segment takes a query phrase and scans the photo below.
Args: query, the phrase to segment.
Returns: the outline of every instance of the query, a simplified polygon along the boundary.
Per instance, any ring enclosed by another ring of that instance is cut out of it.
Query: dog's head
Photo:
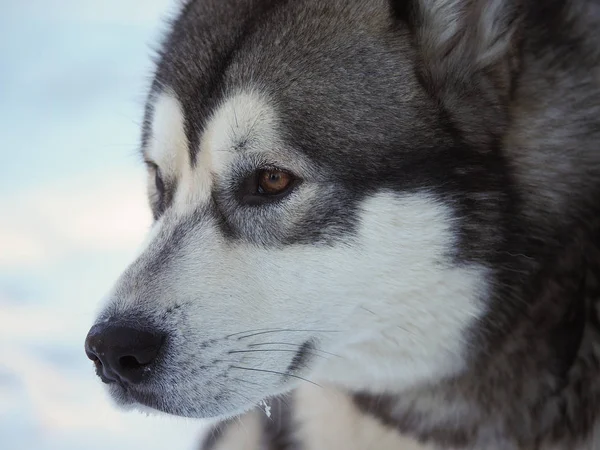
[[[487,257],[503,245],[504,166],[495,146],[505,123],[503,99],[508,85],[511,16],[500,1],[428,0],[413,2],[311,0],[293,1],[193,0],[183,8],[162,48],[147,105],[141,148],[147,166],[149,195],[155,221],[143,251],[119,279],[85,345],[113,396],[122,404],[139,404],[173,414],[200,417],[234,414],[257,403],[262,398],[290,389],[295,383],[328,380],[355,389],[396,390],[456,373],[464,367],[472,341],[469,333],[486,311],[486,297],[491,287]]]

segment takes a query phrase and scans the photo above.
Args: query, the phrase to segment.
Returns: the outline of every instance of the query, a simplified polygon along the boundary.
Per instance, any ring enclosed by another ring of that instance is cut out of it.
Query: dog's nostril
[[[146,368],[155,361],[162,346],[164,338],[164,334],[138,329],[109,322],[93,326],[86,339],[85,348],[88,358],[94,361],[98,375],[104,380],[126,382],[134,384],[139,383],[151,372]]]
[[[89,359],[95,363],[100,361],[97,355],[91,351],[90,351],[86,349],[86,354]]]
[[[144,365],[144,364],[140,363],[134,356],[127,355],[129,356],[124,356],[120,358],[119,359],[119,365],[125,370],[133,370],[138,369]]]

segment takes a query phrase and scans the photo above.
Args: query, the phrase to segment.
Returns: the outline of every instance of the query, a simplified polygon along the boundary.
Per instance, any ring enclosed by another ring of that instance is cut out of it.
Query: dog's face
[[[148,189],[155,220],[145,247],[115,285],[95,328],[97,336],[88,349],[114,398],[123,405],[143,405],[172,414],[201,417],[235,414],[300,382],[332,381],[354,389],[395,390],[460,372],[468,356],[469,332],[484,312],[489,273],[478,249],[495,243],[497,181],[479,152],[471,151],[451,125],[437,102],[418,79],[417,52],[407,27],[395,21],[386,2],[322,2],[314,0],[251,8],[243,2],[233,11],[229,2],[193,2],[184,9],[164,47],[148,103],[141,149],[148,169]],[[119,332],[106,338],[104,329],[116,323],[160,337],[140,350],[138,337],[120,347]],[[109,340],[124,351],[109,361],[99,346]],[[491,226],[480,235],[476,227],[487,220]],[[465,178],[481,177],[476,189]],[[120,371],[137,370],[135,378]]]

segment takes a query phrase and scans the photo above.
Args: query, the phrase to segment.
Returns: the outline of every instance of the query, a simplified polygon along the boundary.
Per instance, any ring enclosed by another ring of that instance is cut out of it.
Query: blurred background
[[[156,46],[166,17],[176,8],[176,0],[0,0],[0,446],[1,450],[98,449],[191,449],[197,447],[201,422],[120,412],[112,406],[84,353],[82,344],[104,294],[131,258],[149,226],[150,216],[144,195],[145,174],[137,153],[138,133],[149,72],[151,48]]]

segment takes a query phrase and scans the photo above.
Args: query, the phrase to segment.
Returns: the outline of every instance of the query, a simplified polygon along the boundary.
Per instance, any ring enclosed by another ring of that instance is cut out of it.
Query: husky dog
[[[600,437],[600,0],[192,0],[183,5],[160,49],[145,112],[140,148],[148,170],[149,197],[155,220],[143,250],[116,283],[86,341],[86,350],[114,400],[124,407],[145,407],[175,415],[226,420],[202,445],[217,449],[356,449],[413,448],[409,440],[431,449],[599,449]]]

